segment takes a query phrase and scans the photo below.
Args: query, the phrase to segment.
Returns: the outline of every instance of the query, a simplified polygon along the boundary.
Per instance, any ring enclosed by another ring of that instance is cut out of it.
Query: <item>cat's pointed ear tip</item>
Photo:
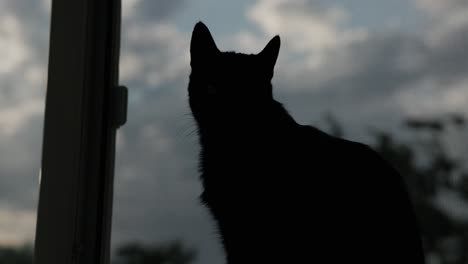
[[[198,21],[195,25],[193,31],[196,32],[194,31],[204,30],[208,30],[207,26],[201,21]]]
[[[278,46],[282,45],[281,44],[281,39],[279,35],[275,35],[277,36],[274,36],[272,40],[273,40],[274,43]]]

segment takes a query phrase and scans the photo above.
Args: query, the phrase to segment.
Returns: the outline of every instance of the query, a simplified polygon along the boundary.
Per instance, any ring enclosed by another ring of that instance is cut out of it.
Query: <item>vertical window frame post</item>
[[[53,0],[51,24],[48,77],[45,112],[40,190],[35,243],[34,263],[39,264],[85,264],[108,264],[110,260],[110,246],[116,129],[125,122],[126,106],[126,88],[118,86],[118,75],[121,5],[120,0],[83,0],[79,1]]]

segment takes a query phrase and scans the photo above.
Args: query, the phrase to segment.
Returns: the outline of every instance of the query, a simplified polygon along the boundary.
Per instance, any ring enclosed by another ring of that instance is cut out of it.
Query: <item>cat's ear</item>
[[[206,61],[214,56],[219,53],[219,49],[218,49],[212,36],[208,28],[202,22],[198,22],[195,26],[192,35],[190,47],[191,61],[192,67],[195,61],[195,63]]]
[[[277,34],[276,36],[272,38],[263,50],[258,54],[263,62],[267,64],[269,68],[269,70],[273,70],[274,67],[279,53],[281,41],[280,42],[280,38]]]

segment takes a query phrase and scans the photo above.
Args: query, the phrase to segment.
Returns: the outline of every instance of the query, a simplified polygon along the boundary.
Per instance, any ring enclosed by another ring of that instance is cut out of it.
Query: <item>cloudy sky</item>
[[[258,53],[275,34],[281,35],[282,45],[273,81],[276,98],[283,102],[301,124],[321,124],[324,114],[333,113],[345,127],[348,138],[365,141],[368,126],[397,131],[399,122],[403,117],[434,115],[450,112],[468,113],[468,51],[468,0],[354,0],[248,0],[230,1],[208,0],[189,1],[177,0],[123,0],[121,68],[121,83],[127,85],[130,91],[128,122],[118,133],[113,232],[113,246],[128,241],[157,242],[180,238],[200,250],[199,263],[220,263],[222,255],[213,224],[206,210],[198,204],[197,197],[201,189],[197,179],[197,139],[187,105],[186,88],[190,71],[188,50],[191,31],[197,21],[202,20],[210,29],[221,50],[234,50],[246,53]],[[46,83],[50,0],[0,0],[0,244],[18,245],[33,239],[40,163],[43,112]]]

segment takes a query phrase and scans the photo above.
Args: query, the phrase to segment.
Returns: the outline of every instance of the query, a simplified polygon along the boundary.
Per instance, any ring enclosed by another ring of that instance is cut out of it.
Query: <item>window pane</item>
[[[466,166],[467,146],[464,119],[468,109],[468,66],[466,58],[468,19],[468,6],[462,1],[440,1],[422,0],[406,1],[344,0],[292,1],[248,0],[236,1],[164,1],[134,0],[123,2],[121,69],[120,73],[121,83],[129,87],[128,123],[118,132],[113,229],[113,249],[117,249],[134,241],[147,247],[164,245],[178,239],[188,248],[196,248],[198,256],[194,263],[222,263],[223,255],[216,229],[207,209],[199,203],[200,186],[197,159],[199,149],[195,123],[190,114],[187,99],[187,87],[190,70],[189,44],[193,27],[200,19],[207,25],[220,49],[249,53],[258,53],[274,35],[279,34],[282,42],[273,80],[275,98],[284,104],[298,123],[316,126],[332,134],[371,145],[399,170],[405,179],[419,218],[428,256],[433,260],[466,262],[465,252],[468,245],[467,226],[455,224],[468,222],[468,175]],[[127,257],[129,251],[120,251]]]
[[[0,249],[0,262],[11,263],[19,263],[25,258],[30,262],[32,246],[34,239],[38,197],[44,108],[45,104],[50,16],[50,1],[42,0],[2,0],[0,4],[0,172]]]

